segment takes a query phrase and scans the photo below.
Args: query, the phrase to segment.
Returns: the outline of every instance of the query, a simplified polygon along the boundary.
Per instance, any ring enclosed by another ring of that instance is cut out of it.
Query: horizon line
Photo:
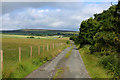
[[[14,30],[10,29],[6,30],[8,29],[4,30],[0,30],[1,31],[9,31],[22,30],[52,30],[65,31],[70,31],[79,32],[76,30],[68,30],[56,29],[12,29]]]

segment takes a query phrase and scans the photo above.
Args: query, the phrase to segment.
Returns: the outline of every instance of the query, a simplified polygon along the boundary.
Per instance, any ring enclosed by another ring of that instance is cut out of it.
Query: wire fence
[[[3,73],[4,66],[7,66],[8,68],[8,64],[10,67],[12,65],[20,62],[30,58],[31,59],[32,58],[36,58],[34,57],[40,56],[46,52],[51,51],[49,50],[53,50],[60,46],[64,45],[66,43],[45,43],[47,44],[36,46],[26,46],[18,47],[14,47],[14,49],[9,47],[8,49],[7,47],[7,52],[8,50],[7,55],[5,50],[5,53],[2,49],[0,53],[1,53],[1,70]],[[9,51],[9,55],[8,53]]]

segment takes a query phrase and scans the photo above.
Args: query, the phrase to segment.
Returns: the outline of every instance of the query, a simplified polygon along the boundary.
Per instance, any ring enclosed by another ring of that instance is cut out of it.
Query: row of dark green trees
[[[92,17],[86,20],[82,21],[81,26],[80,24],[80,29],[79,36],[74,36],[70,37],[70,39],[75,41],[76,44],[80,44],[80,48],[81,48],[85,45],[91,45],[90,50],[90,54],[96,55],[97,58],[97,56],[102,57],[104,57],[100,63],[103,67],[109,70],[109,74],[110,72],[114,78],[120,78],[120,3],[119,1],[117,5],[112,5],[108,10],[104,10],[102,13],[98,14],[94,14],[94,18],[92,18]]]

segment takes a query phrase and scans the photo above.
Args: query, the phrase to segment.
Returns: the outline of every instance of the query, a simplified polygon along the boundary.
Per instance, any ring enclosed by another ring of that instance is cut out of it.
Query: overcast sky
[[[78,31],[80,26],[81,21],[82,21],[91,17],[93,17],[93,14],[97,13],[101,13],[104,10],[108,9],[111,5],[111,3],[109,2],[3,2],[2,5],[2,15],[0,15],[0,18],[2,18],[2,30],[8,30],[25,29],[52,29],[67,30],[71,30]]]

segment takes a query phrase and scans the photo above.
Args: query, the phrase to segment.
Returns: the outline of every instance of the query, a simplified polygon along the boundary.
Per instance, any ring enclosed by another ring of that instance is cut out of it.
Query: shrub
[[[40,39],[40,37],[37,38]]]
[[[34,36],[29,36],[31,37],[26,37],[29,38],[34,38]]]
[[[109,70],[109,72],[107,72],[113,76],[113,78],[120,78],[120,70],[119,61],[117,60],[119,60],[116,55],[110,55],[108,56],[103,57],[103,58],[100,62],[99,60],[99,64],[103,66],[104,68]]]
[[[30,38],[35,38],[32,36],[30,36]]]
[[[70,42],[71,41],[67,40],[66,44],[69,44]]]

